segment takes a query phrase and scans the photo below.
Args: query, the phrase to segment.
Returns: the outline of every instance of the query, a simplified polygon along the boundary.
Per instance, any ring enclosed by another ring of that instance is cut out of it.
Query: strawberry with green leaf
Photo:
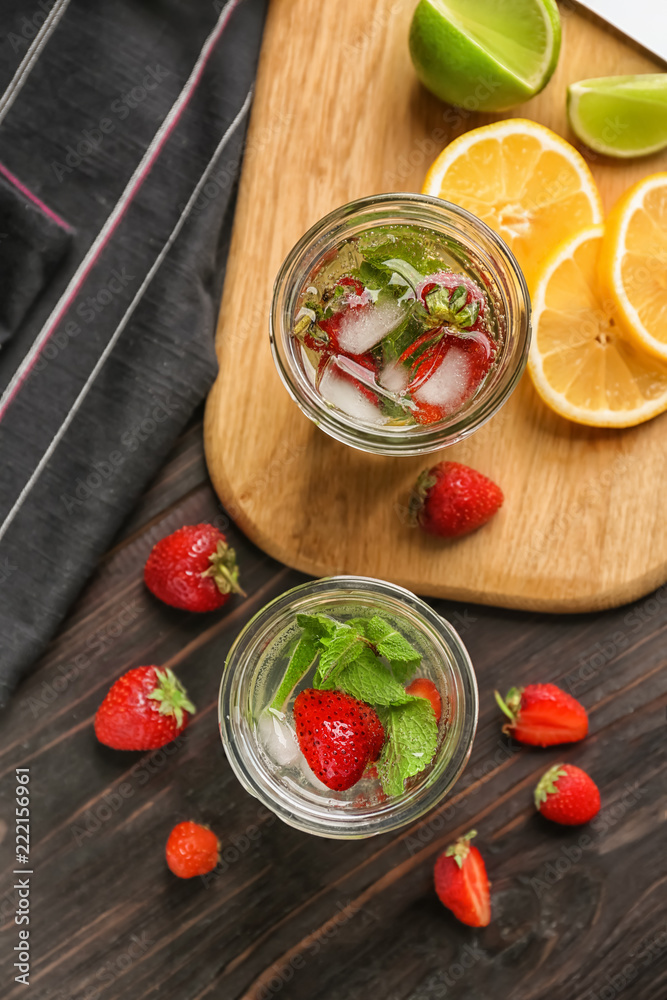
[[[159,599],[170,606],[189,611],[202,612],[216,610],[224,606],[234,593],[245,594],[239,583],[239,571],[234,550],[229,546],[225,537],[216,527],[207,523],[184,526],[158,541],[151,551],[144,569],[144,581],[149,590]]]
[[[588,734],[588,717],[585,708],[569,694],[553,684],[530,684],[521,688],[511,687],[504,700],[496,690],[495,696],[498,706],[510,721],[504,724],[503,732],[524,744],[543,747],[581,741]]]
[[[434,872],[435,889],[440,900],[454,915],[460,922],[473,927],[485,927],[489,925],[491,918],[490,886],[484,861],[479,851],[470,841],[478,834],[472,830],[446,848],[436,861]]]
[[[115,749],[124,750],[150,750],[159,748],[169,743],[184,730],[195,710],[183,686],[170,669],[153,666],[141,666],[128,671],[114,683],[97,711],[95,718],[95,732],[99,741]]]
[[[457,462],[446,461],[439,463],[420,474],[413,488],[409,503],[409,520],[412,525],[417,525],[430,534],[446,538],[458,538],[478,529],[488,522],[497,512],[504,502],[504,496],[499,486],[490,479],[476,470]]]
[[[535,805],[538,810],[545,818],[563,825],[579,825],[589,822],[600,810],[601,801],[598,787],[586,772],[576,766],[568,764],[557,764],[547,770],[536,786],[534,795]]]
[[[465,274],[441,270],[422,279],[415,288],[416,297],[423,303],[433,325],[446,325],[460,331],[472,329],[485,317],[487,300],[485,295],[476,283]]]
[[[428,678],[418,677],[413,680],[406,688],[406,694],[427,699],[431,705],[437,722],[439,722],[442,712],[442,701],[440,693],[433,681]]]

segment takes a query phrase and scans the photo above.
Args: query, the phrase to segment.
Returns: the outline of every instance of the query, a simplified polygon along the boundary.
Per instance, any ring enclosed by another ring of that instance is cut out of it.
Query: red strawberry
[[[476,836],[476,831],[472,830],[452,844],[437,859],[434,870],[435,889],[440,900],[463,924],[475,927],[484,927],[489,925],[491,917],[489,883],[483,858],[477,848],[470,844],[470,840]]]
[[[413,696],[423,697],[429,700],[432,706],[437,721],[439,722],[441,716],[442,706],[440,694],[434,682],[427,678],[419,677],[412,681],[406,688],[406,693]]]
[[[355,368],[361,377],[365,373],[359,369],[364,369],[370,372],[375,376],[377,370],[374,361],[369,354],[345,356],[346,360],[336,365],[336,370],[337,377],[341,378],[353,385],[367,400],[377,406],[379,402],[376,392],[360,377],[355,376],[354,372]]]
[[[294,704],[294,718],[299,745],[310,768],[327,787],[336,790],[344,790],[353,786],[361,777],[368,764],[379,758],[385,738],[384,730],[374,708],[342,692],[310,689],[305,689],[297,697]]]
[[[144,581],[153,594],[168,605],[188,611],[203,612],[218,609],[228,602],[232,593],[244,594],[238,583],[239,573],[234,550],[228,546],[224,535],[212,525],[205,523],[181,528],[157,542],[149,556],[144,569]]]
[[[450,321],[455,318],[465,307],[474,305],[478,316],[483,319],[486,308],[486,297],[475,282],[464,274],[443,270],[430,275],[423,279],[416,287],[415,292],[417,297],[429,312],[436,310],[436,317],[440,309],[440,317]],[[458,298],[460,294],[461,300],[454,303],[455,312],[453,317],[448,315],[449,311],[446,307],[454,297]],[[430,294],[439,289],[443,290],[444,294],[438,302],[438,297],[429,299]],[[472,326],[465,314],[463,320],[467,326]]]
[[[411,367],[411,379],[408,386],[414,405],[413,416],[419,423],[428,424],[441,420],[455,412],[469,399],[473,397],[492,365],[496,354],[496,347],[484,331],[480,329],[471,329],[460,335],[447,331],[452,328],[442,327],[423,334],[404,352],[399,361],[407,362],[414,357]]]
[[[404,364],[411,361],[414,369],[419,366],[427,352],[434,349],[439,344],[443,337],[443,327],[439,327],[426,331],[416,338],[401,355],[398,360],[398,364]]]
[[[558,764],[547,770],[536,786],[534,797],[536,807],[545,818],[564,825],[578,825],[590,821],[600,810],[600,795],[598,787],[586,772],[575,766],[567,764]]]
[[[499,707],[511,720],[502,727],[504,732],[524,744],[543,747],[579,741],[588,734],[588,717],[585,709],[576,699],[553,684],[530,684],[523,688],[511,688],[504,701],[496,690],[495,695]]]
[[[341,324],[348,311],[367,308],[371,302],[370,296],[366,293],[362,283],[350,277],[343,277],[337,281],[334,287],[350,288],[347,292],[331,304],[335,310],[329,318],[318,320],[317,327],[326,334],[324,340],[315,344],[314,349],[329,354],[341,352],[338,337]],[[315,337],[316,341],[319,335],[316,331]],[[358,354],[349,356],[359,358]]]
[[[173,740],[187,725],[195,709],[187,697],[186,691],[170,669],[163,669],[153,666],[141,666],[128,671],[114,683],[97,711],[95,718],[95,733],[99,741],[118,750],[147,750],[160,748]]]
[[[450,538],[459,537],[475,530],[483,525],[497,512],[504,500],[502,491],[494,482],[475,470],[456,462],[446,461],[438,464],[420,475],[414,487],[409,506],[412,523],[418,523],[426,531],[432,534]]]
[[[166,846],[166,862],[173,874],[181,878],[188,878],[209,873],[215,868],[219,861],[220,844],[214,833],[207,827],[191,821],[178,823],[171,831]]]

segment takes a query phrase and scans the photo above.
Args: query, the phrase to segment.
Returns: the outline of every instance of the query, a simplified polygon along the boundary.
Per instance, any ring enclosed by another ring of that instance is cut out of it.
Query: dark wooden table
[[[178,443],[159,480],[152,484],[33,675],[21,686],[3,722],[2,762],[2,997],[47,1000],[202,1000],[367,1000],[483,1000],[493,997],[521,1000],[661,1000],[667,996],[667,855],[664,825],[667,587],[629,607],[595,615],[554,617],[436,601],[432,604],[458,627],[470,651],[480,683],[481,716],[471,762],[451,797],[419,824],[400,833],[353,843],[311,838],[280,823],[241,788],[226,762],[217,731],[216,699],[225,653],[244,622],[269,599],[302,581],[302,576],[272,561],[230,526],[249,596],[222,612],[198,617],[170,610],[153,599],[142,586],[142,566],[154,541],[180,525],[209,519],[227,523],[207,480],[197,420]],[[144,755],[114,752],[96,743],[92,723],[95,710],[112,681],[128,668],[147,663],[168,664],[182,677],[199,711],[185,735],[169,748]],[[530,680],[559,681],[581,699],[590,712],[591,734],[584,743],[566,750],[521,751],[502,736],[492,691]],[[475,826],[492,882],[494,921],[482,932],[465,928],[440,906],[431,884],[432,863],[446,842]],[[531,790],[545,767],[562,759],[586,767],[602,789],[602,813],[595,829],[554,827],[535,814]],[[15,983],[14,796],[14,768],[30,767],[32,798],[31,978],[29,988]],[[186,817],[207,822],[222,839],[223,859],[213,878],[179,881],[164,866],[164,845],[172,825]]]

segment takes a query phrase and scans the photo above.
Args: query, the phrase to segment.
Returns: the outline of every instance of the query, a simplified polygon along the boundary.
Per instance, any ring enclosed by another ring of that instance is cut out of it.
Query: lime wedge
[[[555,0],[420,0],[413,17],[409,38],[410,52],[418,77],[425,86],[443,100],[470,110],[502,111],[528,100],[545,86],[555,69],[560,49],[561,33],[559,13]]]
[[[647,155],[667,146],[667,74],[644,74],[631,76],[617,76],[584,80],[568,86],[568,115],[571,127],[580,140],[595,151],[614,157],[633,157]]]

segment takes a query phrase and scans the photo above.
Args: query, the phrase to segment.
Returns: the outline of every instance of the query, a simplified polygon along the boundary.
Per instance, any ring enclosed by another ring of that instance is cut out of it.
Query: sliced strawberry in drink
[[[437,346],[443,340],[443,327],[438,327],[431,330],[427,330],[414,340],[398,359],[398,364],[406,364],[411,363],[413,367],[420,364],[422,360],[422,354],[429,349]]]
[[[348,287],[352,288],[355,295],[361,297],[365,290],[363,284],[350,276],[346,276],[339,279],[336,283],[336,287]]]
[[[473,335],[464,337],[454,334],[445,334],[440,342],[433,348],[429,348],[421,355],[409,387],[415,408],[413,415],[416,421],[423,424],[431,424],[452,414],[474,395],[493,363],[495,347],[483,331],[472,331]]]

